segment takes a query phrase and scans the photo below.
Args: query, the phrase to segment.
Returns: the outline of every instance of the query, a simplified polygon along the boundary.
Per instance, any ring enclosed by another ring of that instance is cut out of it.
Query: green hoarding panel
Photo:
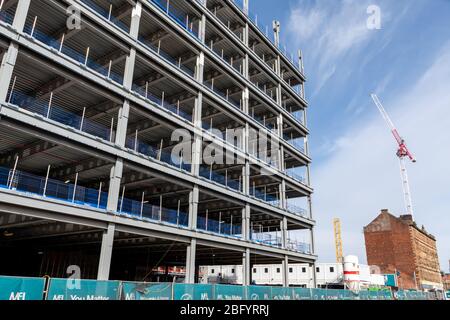
[[[310,300],[312,299],[311,295],[312,295],[311,289],[303,288],[293,288],[293,296],[294,300]]]
[[[248,286],[247,289],[248,300],[271,300],[272,296],[271,287],[263,286]]]
[[[288,288],[280,287],[273,287],[272,290],[272,300],[292,300],[292,289]]]
[[[122,300],[172,300],[172,283],[144,283],[126,282],[122,282]]]
[[[0,276],[0,300],[42,300],[45,282],[45,279],[41,278],[30,278],[16,277]]]
[[[174,285],[174,300],[196,300],[198,301],[203,300],[214,300],[213,286],[204,284],[182,284],[178,283]]]
[[[327,300],[327,290],[325,289],[311,289],[312,293],[312,300]]]
[[[215,299],[218,300],[246,300],[245,289],[245,288],[241,286],[227,285],[215,285],[214,287],[215,295]]]
[[[49,291],[47,296],[47,300],[119,300],[119,293],[120,281],[104,281],[88,280],[66,279],[51,279],[50,282]]]

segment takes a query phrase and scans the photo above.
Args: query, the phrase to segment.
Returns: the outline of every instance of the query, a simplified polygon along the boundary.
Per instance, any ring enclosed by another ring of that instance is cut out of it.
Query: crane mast
[[[402,184],[404,196],[404,201],[407,213],[413,216],[413,208],[408,176],[406,166],[405,159],[407,158],[414,163],[417,162],[415,158],[409,150],[406,145],[405,140],[401,137],[391,119],[376,95],[372,94],[371,96],[375,104],[379,110],[384,119],[388,125],[398,145],[398,149],[396,154],[399,159],[401,176],[402,180]]]
[[[336,255],[336,259],[337,263],[343,263],[343,246],[341,230],[341,226],[340,219],[337,218],[333,220],[334,233],[335,245]]]

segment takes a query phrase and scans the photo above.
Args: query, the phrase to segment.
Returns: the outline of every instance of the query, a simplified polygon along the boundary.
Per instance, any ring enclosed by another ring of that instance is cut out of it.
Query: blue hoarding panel
[[[144,283],[126,282],[122,282],[122,300],[172,300],[172,283]]]
[[[212,285],[200,284],[184,284],[178,283],[174,285],[174,300],[214,300],[214,291]]]
[[[0,276],[0,300],[42,300],[45,282],[45,279],[41,278],[30,278],[16,277]]]
[[[66,279],[51,279],[50,282],[49,291],[47,296],[47,300],[119,300],[120,289],[119,291],[120,281],[102,281],[88,280]]]

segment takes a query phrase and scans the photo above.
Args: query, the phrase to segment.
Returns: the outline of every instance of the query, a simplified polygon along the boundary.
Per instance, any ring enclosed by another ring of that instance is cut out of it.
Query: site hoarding
[[[34,278],[12,277],[0,277],[0,300],[42,300],[45,282],[45,278]]]
[[[67,279],[56,279],[52,278],[50,281],[49,288],[47,296],[47,300],[118,300],[120,296],[120,281],[103,281],[89,280]]]

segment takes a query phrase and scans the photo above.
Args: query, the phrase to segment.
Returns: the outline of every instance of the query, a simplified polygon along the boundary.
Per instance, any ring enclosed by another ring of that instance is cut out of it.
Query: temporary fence
[[[0,276],[0,300],[251,300],[255,301],[260,300],[392,300],[396,299],[407,300],[436,300],[436,295],[432,293],[407,291],[401,291],[395,295],[389,290],[366,291],[354,292],[347,290],[323,289],[314,289],[294,287],[250,286],[211,284],[157,283],[150,283],[115,281],[80,280],[79,279],[35,278]]]

